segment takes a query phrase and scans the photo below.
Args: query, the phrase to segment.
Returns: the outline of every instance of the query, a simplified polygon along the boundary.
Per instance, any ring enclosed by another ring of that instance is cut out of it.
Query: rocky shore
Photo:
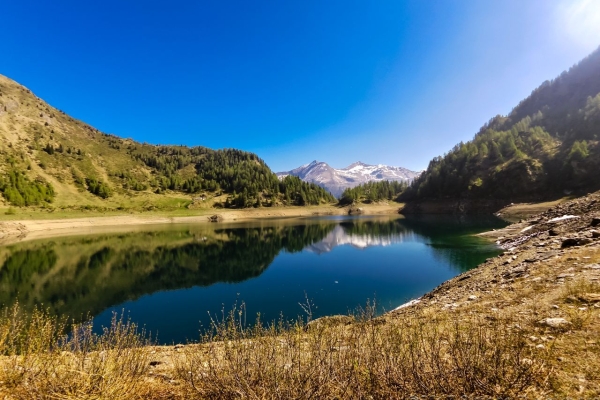
[[[542,213],[501,229],[481,235],[494,240],[505,252],[474,269],[449,280],[411,304],[391,312],[385,319],[400,318],[404,315],[417,312],[450,313],[457,319],[479,318],[490,323],[501,321],[509,331],[520,331],[530,347],[547,357],[553,383],[561,395],[600,396],[600,290],[600,191],[574,200],[560,204]]]

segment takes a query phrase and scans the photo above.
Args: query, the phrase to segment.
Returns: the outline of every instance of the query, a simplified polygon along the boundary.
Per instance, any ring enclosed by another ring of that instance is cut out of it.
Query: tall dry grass
[[[104,329],[102,334],[94,334],[90,323],[72,325],[67,335],[67,322],[51,315],[43,309],[35,309],[30,315],[24,316],[17,305],[3,311],[0,315],[0,393],[9,394],[11,398],[40,398],[57,399],[86,398],[127,399],[132,398],[143,389],[141,378],[148,368],[148,354],[143,347],[148,343],[143,332],[138,332],[137,326],[121,317],[114,316],[110,327]]]
[[[544,361],[517,332],[507,330],[506,321],[491,322],[478,319],[461,321],[442,316],[416,315],[388,321],[373,318],[373,308],[368,307],[358,317],[356,323],[345,325],[312,324],[280,322],[266,327],[258,323],[247,329],[243,322],[243,310],[235,310],[215,325],[213,330],[203,337],[201,346],[188,347],[174,365],[178,378],[187,383],[188,396],[211,399],[361,399],[365,398],[380,399],[406,398],[412,395],[444,396],[488,396],[509,398],[542,392],[548,372]]]
[[[441,397],[466,395],[510,398],[544,393],[549,372],[543,354],[532,349],[518,332],[507,328],[510,324],[506,321],[491,321],[475,318],[466,320],[422,313],[387,319],[374,318],[374,305],[357,314],[353,323],[307,323],[301,320],[264,324],[259,320],[248,326],[243,306],[223,315],[197,343],[169,353],[161,374],[170,379],[154,380],[149,364],[157,355],[155,347],[149,347],[145,334],[127,320],[115,317],[111,326],[97,336],[89,323],[69,327],[70,334],[65,334],[66,323],[38,309],[28,317],[22,315],[17,306],[6,310],[0,316],[0,394],[15,399],[63,399],[72,398],[91,399],[184,398],[213,399],[391,399],[422,395]]]

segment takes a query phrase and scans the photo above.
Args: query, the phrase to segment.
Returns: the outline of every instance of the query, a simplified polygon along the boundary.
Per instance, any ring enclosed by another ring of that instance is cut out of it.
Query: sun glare
[[[565,28],[565,33],[574,45],[585,47],[590,49],[594,49],[600,45],[600,1],[596,0],[580,0],[576,1],[564,1],[558,10],[558,15],[559,23]]]

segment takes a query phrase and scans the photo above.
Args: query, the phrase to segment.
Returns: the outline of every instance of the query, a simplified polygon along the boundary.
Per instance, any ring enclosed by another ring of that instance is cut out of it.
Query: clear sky
[[[600,46],[600,0],[520,0],[308,1],[220,1],[118,1],[21,0],[4,2],[0,8],[0,73],[24,84],[49,103],[105,132],[150,143],[200,145],[213,148],[234,147],[258,153],[275,171],[288,170],[316,159],[341,168],[354,161],[401,166],[417,170],[425,168],[432,157],[443,154],[460,141],[470,140],[482,124],[497,114],[506,114],[544,80],[553,78]]]

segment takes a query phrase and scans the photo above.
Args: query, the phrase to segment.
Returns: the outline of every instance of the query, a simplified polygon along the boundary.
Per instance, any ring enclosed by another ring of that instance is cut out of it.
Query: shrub
[[[0,178],[0,192],[9,203],[15,206],[25,206],[38,205],[45,202],[52,202],[55,194],[52,185],[38,180],[32,182],[22,173],[14,170],[9,172],[6,178]]]
[[[86,182],[88,191],[93,194],[105,199],[111,196],[112,194],[110,187],[105,183],[94,178],[86,178]]]

